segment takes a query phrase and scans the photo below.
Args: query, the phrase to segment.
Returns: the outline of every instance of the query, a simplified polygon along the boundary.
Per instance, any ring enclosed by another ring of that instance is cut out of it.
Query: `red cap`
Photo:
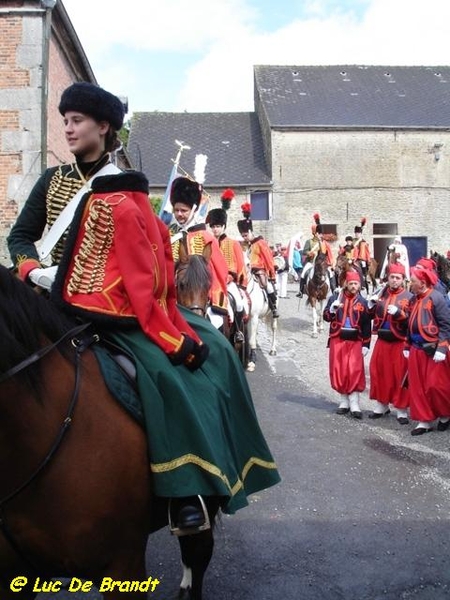
[[[421,281],[426,283],[428,287],[433,287],[437,283],[438,279],[437,273],[433,270],[422,268],[413,267],[411,270],[411,274]]]
[[[421,268],[435,270],[436,268],[436,263],[430,258],[423,257],[417,261],[416,267]]]
[[[405,268],[403,264],[399,263],[393,263],[389,265],[388,270],[388,275],[392,273],[396,273],[405,276]]]
[[[357,281],[359,284],[361,280],[358,272],[354,271],[348,271],[346,274],[345,280],[346,282]]]

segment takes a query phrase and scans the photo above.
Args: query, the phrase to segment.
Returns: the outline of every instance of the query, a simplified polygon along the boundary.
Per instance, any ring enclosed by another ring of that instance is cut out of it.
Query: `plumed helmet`
[[[364,216],[363,219],[362,217],[360,223],[359,227],[357,224],[354,228],[354,232],[357,233],[362,233],[367,220]]]
[[[171,186],[170,195],[170,201],[173,207],[177,203],[182,203],[192,208],[195,205],[199,206],[202,194],[202,186],[197,182],[185,177],[179,177],[174,179]]]
[[[90,116],[97,121],[108,121],[116,131],[121,130],[125,113],[125,109],[124,105],[120,99],[109,92],[96,85],[89,82],[77,82],[66,88],[62,94],[59,105],[59,112],[64,116],[66,112],[71,111],[79,112]]]
[[[206,218],[206,223],[212,226],[216,225],[225,226],[227,225],[227,213],[225,209],[221,208],[214,208],[209,211]]]
[[[223,191],[221,195],[222,209],[227,210],[230,208],[230,204],[231,202],[235,197],[235,193],[233,189],[229,188],[228,188]]]
[[[240,233],[246,233],[252,230],[251,209],[251,203],[244,203],[241,205],[241,209],[244,219],[238,221],[237,226]]]

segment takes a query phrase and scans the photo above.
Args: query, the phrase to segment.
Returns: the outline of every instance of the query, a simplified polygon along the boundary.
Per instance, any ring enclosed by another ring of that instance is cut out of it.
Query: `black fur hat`
[[[177,202],[189,205],[191,208],[195,205],[199,206],[202,195],[202,186],[198,183],[186,177],[179,177],[174,179],[171,186],[170,195],[170,201],[173,207]]]
[[[94,84],[87,82],[77,82],[66,88],[62,94],[59,106],[59,112],[64,116],[67,111],[74,111],[89,115],[97,121],[108,121],[117,132],[121,129],[125,113],[125,109],[123,104],[120,99],[109,92]]]
[[[225,226],[227,225],[227,213],[225,209],[221,208],[214,208],[209,211],[206,218],[206,223],[212,226],[216,225]]]

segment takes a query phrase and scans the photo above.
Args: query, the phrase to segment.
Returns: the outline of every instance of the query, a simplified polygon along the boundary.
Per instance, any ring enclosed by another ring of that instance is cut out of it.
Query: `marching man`
[[[329,299],[323,315],[325,321],[330,322],[329,345],[329,370],[331,387],[341,395],[341,401],[337,410],[337,414],[346,414],[350,412],[355,419],[362,419],[362,414],[359,403],[360,393],[366,388],[366,380],[363,360],[369,351],[371,336],[371,320],[366,301],[360,293],[361,286],[359,274],[355,271],[349,271],[346,275],[344,286],[338,297],[334,294]]]

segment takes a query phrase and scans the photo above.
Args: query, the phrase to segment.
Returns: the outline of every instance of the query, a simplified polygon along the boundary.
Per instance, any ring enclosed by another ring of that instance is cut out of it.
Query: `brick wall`
[[[5,241],[11,227],[41,172],[41,151],[42,147],[41,124],[42,50],[44,13],[40,8],[40,1],[3,0],[1,8],[27,8],[23,13],[0,13],[0,225],[0,263],[11,264]],[[73,48],[70,62],[69,55],[59,43],[53,27],[49,50],[47,144],[47,166],[53,166],[73,159],[67,147],[64,136],[62,118],[57,109],[62,91],[82,74],[79,70],[74,74],[79,65],[73,63]],[[69,46],[67,35],[64,31],[59,37]]]

